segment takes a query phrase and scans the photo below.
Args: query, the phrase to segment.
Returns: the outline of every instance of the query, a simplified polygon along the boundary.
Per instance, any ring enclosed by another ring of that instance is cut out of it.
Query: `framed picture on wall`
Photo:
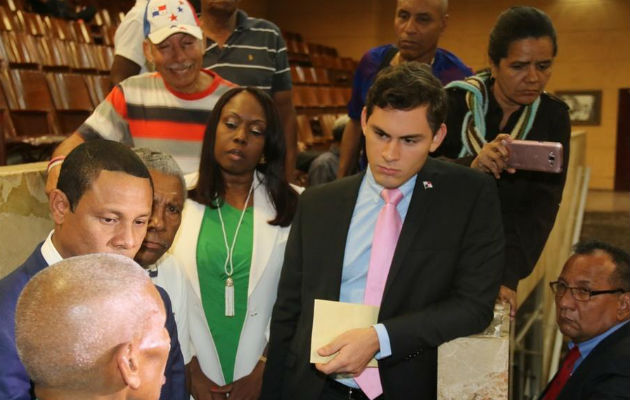
[[[602,90],[587,90],[581,91],[556,91],[556,95],[566,102],[570,109],[569,112],[572,125],[599,125],[601,116],[601,102]]]

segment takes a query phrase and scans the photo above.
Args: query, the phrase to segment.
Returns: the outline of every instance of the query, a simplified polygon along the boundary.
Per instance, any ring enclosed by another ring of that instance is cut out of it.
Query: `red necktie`
[[[379,213],[375,227],[372,244],[364,297],[364,304],[380,306],[385,285],[402,225],[401,218],[396,207],[403,197],[402,192],[398,189],[384,189],[380,194],[386,203]],[[355,380],[368,398],[373,399],[382,394],[382,388],[378,368],[366,368]]]
[[[580,352],[578,347],[576,344],[569,352],[563,362],[561,367],[554,378],[549,387],[545,395],[543,400],[555,400],[570,377],[573,370],[573,366],[580,356]]]

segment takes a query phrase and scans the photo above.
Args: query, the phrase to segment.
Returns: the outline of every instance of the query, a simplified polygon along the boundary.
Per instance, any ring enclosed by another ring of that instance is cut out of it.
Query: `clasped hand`
[[[317,350],[319,356],[329,356],[338,353],[335,357],[326,363],[317,363],[316,368],[325,374],[349,374],[356,376],[361,374],[380,347],[376,330],[372,327],[367,328],[353,329],[343,333],[326,345]]]

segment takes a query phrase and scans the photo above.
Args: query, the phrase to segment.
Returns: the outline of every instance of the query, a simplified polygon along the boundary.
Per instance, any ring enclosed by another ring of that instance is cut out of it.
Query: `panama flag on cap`
[[[152,12],[152,16],[155,17],[157,17],[161,15],[165,15],[167,12],[167,6],[164,4],[160,4],[162,5],[158,5]]]
[[[154,44],[158,44],[165,40],[171,35],[178,33],[186,33],[200,40],[204,39],[199,25],[199,23],[192,6],[186,0],[149,0],[145,13],[144,28],[145,36]]]

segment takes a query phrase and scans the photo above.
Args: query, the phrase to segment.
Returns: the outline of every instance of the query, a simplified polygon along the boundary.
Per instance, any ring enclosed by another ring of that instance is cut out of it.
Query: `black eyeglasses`
[[[592,296],[604,294],[621,293],[627,292],[622,288],[607,290],[591,290],[587,288],[581,287],[570,287],[563,282],[555,281],[549,283],[550,287],[552,291],[557,297],[561,297],[565,294],[567,290],[570,290],[572,295],[575,300],[585,302],[590,300]]]

